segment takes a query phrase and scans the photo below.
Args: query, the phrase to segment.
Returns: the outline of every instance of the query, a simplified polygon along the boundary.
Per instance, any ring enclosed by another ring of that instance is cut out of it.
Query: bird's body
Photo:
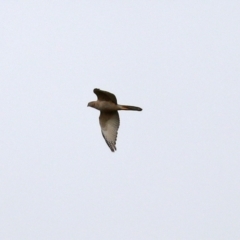
[[[99,118],[102,134],[107,144],[113,153],[116,149],[116,145],[117,133],[120,123],[119,114],[118,115],[118,110],[125,110],[142,111],[142,109],[138,107],[125,105],[121,105],[117,104],[117,100],[114,94],[111,93],[106,91],[103,91],[99,89],[94,89],[94,93],[97,95],[98,99],[97,101],[93,101],[88,103],[88,107],[89,106],[98,110],[101,112]]]
[[[89,106],[90,106],[100,111],[106,112],[111,111],[115,111],[120,110],[120,107],[116,104],[111,102],[105,101],[92,101],[94,102],[90,102]]]

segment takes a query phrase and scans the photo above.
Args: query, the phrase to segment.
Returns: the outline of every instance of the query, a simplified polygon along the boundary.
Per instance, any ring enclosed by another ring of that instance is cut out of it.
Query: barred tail
[[[134,106],[122,105],[120,105],[120,109],[121,108],[120,110],[128,110],[138,111],[142,111],[142,108]]]

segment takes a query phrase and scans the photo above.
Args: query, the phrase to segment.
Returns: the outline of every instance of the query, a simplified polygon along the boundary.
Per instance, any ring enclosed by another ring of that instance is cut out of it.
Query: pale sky
[[[0,53],[0,117],[0,240],[113,240],[240,240],[240,234],[240,60],[240,1],[235,1],[99,1],[1,1],[0,6]],[[99,112],[87,107],[87,103],[96,99],[93,88],[110,91],[116,95],[119,103],[143,107],[143,112],[120,112],[121,125],[119,129],[116,152],[112,153],[102,137],[98,120]]]

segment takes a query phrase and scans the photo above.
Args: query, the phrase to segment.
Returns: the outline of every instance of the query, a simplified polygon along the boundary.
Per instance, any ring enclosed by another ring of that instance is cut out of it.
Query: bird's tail
[[[138,111],[142,111],[142,108],[134,106],[122,105],[118,105],[120,106],[120,110],[129,110]]]

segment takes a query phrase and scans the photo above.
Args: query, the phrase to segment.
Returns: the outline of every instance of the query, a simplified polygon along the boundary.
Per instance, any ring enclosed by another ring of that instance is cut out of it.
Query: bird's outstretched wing
[[[109,92],[100,90],[100,89],[95,88],[94,90],[93,90],[96,95],[97,95],[98,99],[98,100],[103,101],[109,101],[114,103],[117,104],[117,100],[115,95]]]
[[[112,152],[116,151],[116,143],[119,125],[120,125],[120,121],[119,116],[117,111],[112,111],[114,112],[101,112],[99,118],[102,134],[107,144],[111,150]]]

